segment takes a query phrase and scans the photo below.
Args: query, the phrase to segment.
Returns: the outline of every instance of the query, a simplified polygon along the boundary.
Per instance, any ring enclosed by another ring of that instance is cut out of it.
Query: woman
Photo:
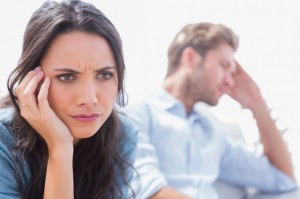
[[[117,31],[111,22],[106,18],[104,14],[92,5],[78,0],[60,2],[46,2],[37,10],[33,14],[26,28],[24,39],[22,54],[18,64],[9,77],[8,84],[9,96],[2,103],[1,117],[0,130],[0,198],[65,198],[127,198],[133,196],[129,183],[133,173],[131,163],[133,158],[136,141],[136,133],[124,116],[116,113],[115,101],[120,105],[124,105],[123,80],[125,67],[122,52],[121,40]]]

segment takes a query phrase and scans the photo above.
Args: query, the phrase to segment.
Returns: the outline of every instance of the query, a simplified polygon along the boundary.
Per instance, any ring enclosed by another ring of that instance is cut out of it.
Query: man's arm
[[[259,104],[257,104],[250,109],[252,112],[257,124],[260,134],[261,141],[263,145],[264,153],[268,158],[271,163],[280,170],[295,180],[295,176],[294,176],[292,163],[289,152],[284,141],[280,132],[277,128],[274,121],[271,117],[267,104],[264,101]]]
[[[277,128],[275,123],[270,114],[268,106],[261,94],[260,89],[250,76],[243,70],[241,66],[237,62],[237,72],[234,76],[235,83],[233,87],[228,89],[227,93],[234,99],[238,102],[245,108],[249,109],[252,113],[254,118],[255,119],[260,133],[260,137],[263,145],[265,155],[266,155],[271,163],[277,168],[295,180],[292,163],[289,152],[285,144],[281,134]]]

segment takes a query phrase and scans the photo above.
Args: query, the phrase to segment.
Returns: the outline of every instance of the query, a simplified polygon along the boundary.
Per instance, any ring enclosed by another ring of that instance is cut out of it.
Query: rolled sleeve
[[[149,134],[151,121],[150,122],[151,115],[147,114],[147,110],[145,106],[139,105],[141,106],[127,107],[126,109],[126,113],[138,129],[139,133],[138,134],[138,141],[135,161],[134,166],[137,171],[138,176],[136,176],[132,182],[132,186],[136,192],[137,198],[148,198],[167,185],[167,181],[162,173],[159,169],[159,162],[156,153],[155,147],[151,143],[149,138]]]
[[[135,167],[138,172],[139,176],[139,178],[137,178],[134,186],[137,191],[137,198],[148,198],[157,192],[164,187],[167,186],[167,182],[163,175],[158,168],[158,163],[157,159],[153,153],[154,153],[154,149],[153,148],[150,144],[145,143],[141,143],[139,144],[138,145],[138,151],[135,163]]]

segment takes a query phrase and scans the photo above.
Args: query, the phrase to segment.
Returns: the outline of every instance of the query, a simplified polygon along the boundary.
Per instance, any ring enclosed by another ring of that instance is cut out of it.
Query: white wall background
[[[240,47],[237,53],[236,57],[249,74],[256,80],[270,106],[275,108],[273,112],[274,117],[279,117],[278,125],[281,129],[289,127],[285,135],[296,169],[296,175],[300,180],[300,149],[299,145],[300,139],[300,116],[300,96],[299,92],[300,82],[299,76],[300,72],[300,11],[300,3],[296,0],[254,0],[250,1],[242,0],[148,0],[86,0],[94,4],[108,16],[118,29],[123,40],[126,66],[127,66],[126,87],[130,102],[144,97],[156,88],[160,86],[166,70],[166,52],[169,44],[179,29],[187,23],[208,21],[228,25],[240,36]],[[9,73],[16,64],[20,55],[21,50],[22,38],[26,24],[34,10],[40,6],[43,1],[33,0],[20,1],[1,0],[0,16],[0,95],[6,94],[6,80]],[[249,112],[242,109],[228,97],[223,97],[219,106],[211,109],[225,122],[235,122],[239,124],[248,143],[253,147],[253,143],[257,138],[257,130]]]

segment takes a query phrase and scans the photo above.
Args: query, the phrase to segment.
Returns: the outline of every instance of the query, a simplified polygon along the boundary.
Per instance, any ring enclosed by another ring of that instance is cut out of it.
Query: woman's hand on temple
[[[44,77],[44,73],[39,66],[36,69],[28,73],[15,90],[18,98],[21,116],[41,135],[47,144],[49,150],[53,149],[56,147],[64,147],[69,144],[73,144],[73,137],[67,126],[61,120],[51,108],[48,101],[48,92],[51,82],[49,77]]]

